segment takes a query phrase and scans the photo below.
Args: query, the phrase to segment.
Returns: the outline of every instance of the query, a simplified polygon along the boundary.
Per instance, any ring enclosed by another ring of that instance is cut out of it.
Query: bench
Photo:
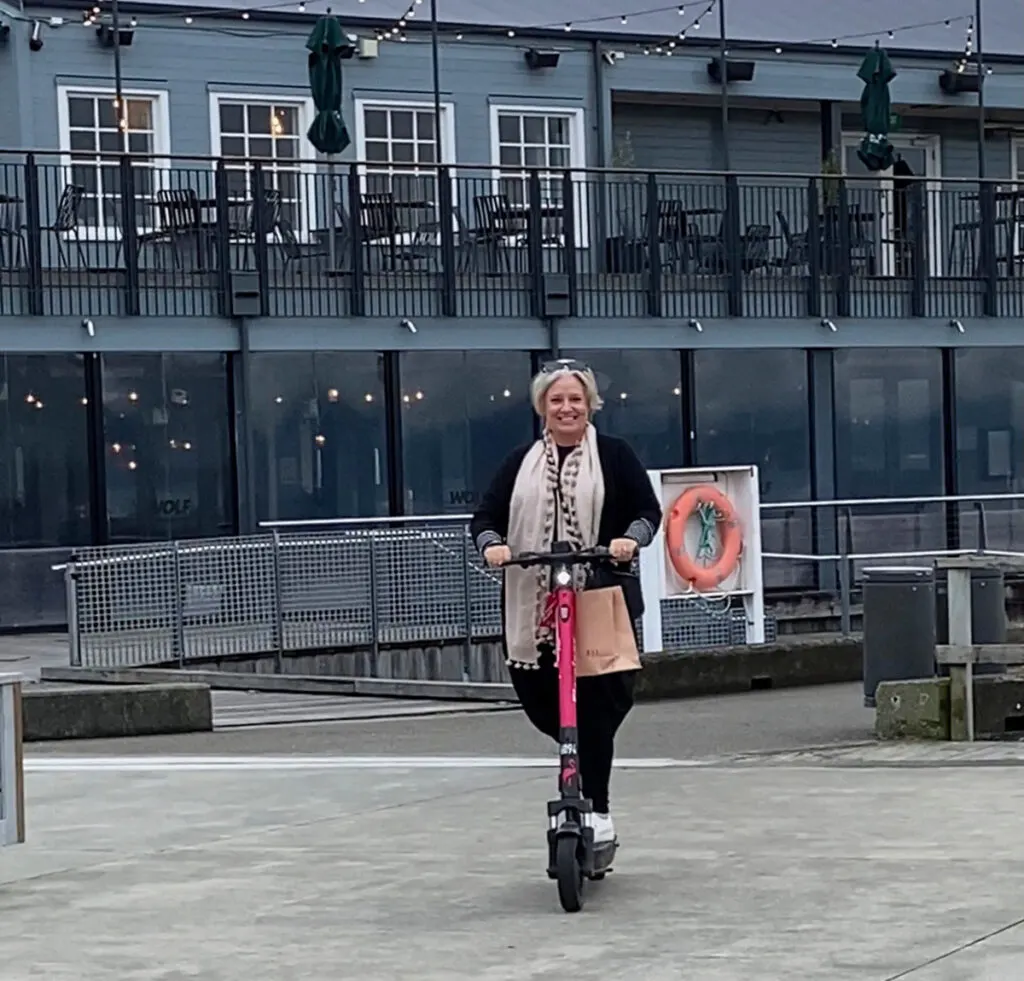
[[[980,663],[1002,665],[1006,667],[1024,665],[1024,644],[973,644],[972,634],[971,570],[978,567],[990,568],[994,565],[1019,570],[1024,568],[1024,556],[986,555],[936,558],[934,566],[948,570],[948,645],[936,645],[936,663],[949,666],[950,684],[950,738],[956,740],[954,721],[957,717],[957,706],[963,705],[966,741],[974,742],[975,733],[974,665]]]
[[[22,843],[25,839],[24,800],[24,781],[22,739],[22,676],[15,674],[0,674],[0,846]]]

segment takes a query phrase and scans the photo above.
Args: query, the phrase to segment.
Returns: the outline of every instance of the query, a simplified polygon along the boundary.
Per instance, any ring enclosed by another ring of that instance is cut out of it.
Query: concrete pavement
[[[611,797],[623,847],[613,875],[590,888],[584,913],[566,917],[544,872],[544,802],[554,791],[552,748],[516,715],[496,714],[298,726],[112,742],[27,747],[28,844],[0,852],[0,980],[5,981],[281,981],[393,981],[516,981],[570,975],[583,981],[749,981],[1018,981],[1024,945],[1024,846],[1019,842],[1024,744],[891,746],[868,744],[871,714],[861,706],[856,685],[639,706],[625,727]]]
[[[419,765],[415,759],[356,764],[351,759],[230,757],[184,760],[36,755],[29,759],[30,844],[0,853],[0,976],[6,981],[115,981],[323,979],[548,979],[560,970],[582,979],[866,981],[1018,981],[1024,946],[1020,898],[1024,891],[1024,857],[1017,832],[1024,796],[1017,768],[955,766],[931,769],[872,766],[870,748],[835,752],[861,755],[859,768],[832,766],[827,750],[812,764],[759,758],[623,764],[613,782],[615,812],[623,845],[614,875],[590,889],[582,915],[563,915],[544,872],[543,803],[553,787],[553,770],[543,758],[495,766]]]

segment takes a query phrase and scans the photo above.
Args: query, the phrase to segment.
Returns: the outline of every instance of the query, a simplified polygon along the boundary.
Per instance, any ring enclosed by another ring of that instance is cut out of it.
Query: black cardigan
[[[662,518],[662,510],[645,469],[629,444],[620,438],[598,433],[597,440],[598,455],[605,483],[605,497],[598,532],[597,545],[607,547],[614,538],[632,538],[641,548],[651,543]],[[501,464],[471,519],[470,529],[473,540],[480,553],[490,545],[504,543],[508,533],[510,501],[520,465],[534,442],[516,448]]]

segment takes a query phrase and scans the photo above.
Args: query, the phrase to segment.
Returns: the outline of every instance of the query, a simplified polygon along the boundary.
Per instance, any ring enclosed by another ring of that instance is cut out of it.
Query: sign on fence
[[[25,839],[23,759],[22,747],[21,694],[21,676],[12,674],[0,674],[0,846],[22,843]]]
[[[736,605],[743,609],[746,644],[765,643],[763,580],[760,527],[759,469],[753,465],[647,471],[665,516],[650,547],[641,551],[640,572],[646,608],[642,619],[644,653],[664,651],[662,601],[686,599],[726,612]]]

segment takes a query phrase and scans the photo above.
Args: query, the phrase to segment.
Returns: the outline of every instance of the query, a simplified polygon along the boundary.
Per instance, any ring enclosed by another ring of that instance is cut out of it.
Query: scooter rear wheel
[[[564,836],[557,841],[555,860],[557,885],[560,903],[565,911],[571,913],[581,911],[583,904],[583,874],[577,852],[577,839],[572,836]]]

